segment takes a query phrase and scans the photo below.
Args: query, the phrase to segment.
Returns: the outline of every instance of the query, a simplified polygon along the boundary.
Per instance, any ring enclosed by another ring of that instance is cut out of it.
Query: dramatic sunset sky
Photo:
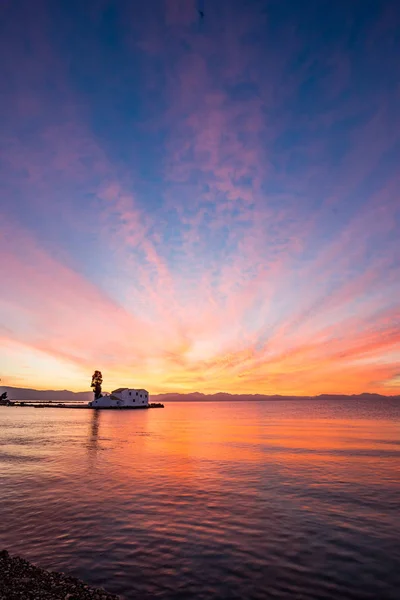
[[[88,390],[94,368],[103,372],[105,390],[121,385],[149,388],[150,392],[187,391],[299,394],[376,392],[400,394],[400,10],[399,1],[333,0],[5,0],[1,1],[0,62],[1,173],[0,190],[0,375],[2,385]]]

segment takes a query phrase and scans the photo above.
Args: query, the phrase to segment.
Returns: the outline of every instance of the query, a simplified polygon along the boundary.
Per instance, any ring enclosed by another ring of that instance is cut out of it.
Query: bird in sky
[[[203,19],[204,17],[204,12],[202,10],[198,10],[200,17],[201,18]]]

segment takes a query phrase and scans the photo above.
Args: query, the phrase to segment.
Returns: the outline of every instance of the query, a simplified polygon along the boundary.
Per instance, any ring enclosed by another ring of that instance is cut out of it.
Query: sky
[[[173,392],[299,394],[379,392],[385,394],[400,394],[400,7],[397,0],[345,0],[87,0],[2,0],[0,24],[0,376],[2,385],[77,390],[89,389],[93,370],[102,370],[105,390],[121,386],[144,387],[152,393]]]

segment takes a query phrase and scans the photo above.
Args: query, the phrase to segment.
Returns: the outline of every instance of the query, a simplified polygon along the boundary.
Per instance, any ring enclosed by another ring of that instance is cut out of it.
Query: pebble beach
[[[0,554],[0,600],[118,600],[118,596],[107,593],[103,590],[90,587],[78,579],[57,572],[53,572],[40,568],[17,556],[13,557],[4,549]]]

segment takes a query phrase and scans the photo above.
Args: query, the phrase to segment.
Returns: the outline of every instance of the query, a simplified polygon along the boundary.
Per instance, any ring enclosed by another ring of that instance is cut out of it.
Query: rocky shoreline
[[[118,596],[107,593],[103,590],[90,587],[78,579],[56,572],[51,572],[35,566],[20,557],[11,557],[7,551],[3,549],[0,553],[0,600],[118,600]]]

